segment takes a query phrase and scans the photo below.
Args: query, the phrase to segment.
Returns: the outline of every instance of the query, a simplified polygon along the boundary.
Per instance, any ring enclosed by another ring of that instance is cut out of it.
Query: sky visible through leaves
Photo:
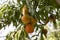
[[[3,27],[0,31],[0,40],[5,40],[6,37],[5,37],[10,31],[14,31],[15,27],[11,27],[14,26],[12,24],[8,27],[7,25],[5,31]],[[0,8],[2,4],[6,3],[7,0],[0,0]]]

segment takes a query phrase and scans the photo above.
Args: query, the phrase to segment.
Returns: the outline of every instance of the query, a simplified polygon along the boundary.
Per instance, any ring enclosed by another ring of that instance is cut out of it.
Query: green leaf
[[[20,3],[20,0],[17,0],[17,3]]]

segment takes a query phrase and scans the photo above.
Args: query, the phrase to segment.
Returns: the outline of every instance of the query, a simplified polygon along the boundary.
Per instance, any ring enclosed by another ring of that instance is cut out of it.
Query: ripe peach
[[[28,8],[26,5],[24,7],[23,5],[22,11],[23,16],[24,15],[29,13]]]
[[[32,17],[30,17],[31,19],[31,24],[34,25],[37,23],[37,20]]]
[[[28,15],[24,16],[22,16],[22,19],[21,19],[24,24],[26,24],[30,23],[30,16]]]
[[[25,28],[25,31],[28,33],[33,33],[34,32],[34,28],[33,25],[29,24],[27,24]]]
[[[43,33],[46,34],[47,34],[47,29],[43,29]]]

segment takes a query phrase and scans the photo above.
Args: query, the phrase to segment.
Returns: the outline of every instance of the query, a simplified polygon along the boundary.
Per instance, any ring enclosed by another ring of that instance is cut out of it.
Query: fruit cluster
[[[32,33],[34,30],[34,26],[36,23],[37,22],[36,19],[29,15],[28,7],[25,5],[24,7],[23,5],[22,11],[22,15],[23,13],[22,19],[21,19],[23,23],[23,24],[27,25],[25,27],[25,31],[28,33]]]

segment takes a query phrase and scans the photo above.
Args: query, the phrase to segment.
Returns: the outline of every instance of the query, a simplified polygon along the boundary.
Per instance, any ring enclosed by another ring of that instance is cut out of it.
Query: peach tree
[[[8,1],[5,2],[7,3],[3,3],[0,8],[0,28],[1,30],[4,26],[5,29],[6,26],[10,26],[11,22],[15,28],[16,26],[16,29],[12,32],[10,32],[10,33],[6,35],[6,40],[32,40],[33,37],[33,40],[44,40],[48,39],[49,40],[49,37],[50,36],[54,38],[54,40],[60,40],[59,38],[60,36],[60,31],[59,33],[60,29],[60,24],[59,26],[60,22],[60,0],[14,0],[16,1],[12,0],[13,1],[8,0]],[[53,27],[52,25],[53,29],[54,30],[50,30],[53,31],[51,33],[48,37],[48,33],[51,31],[49,30],[50,26],[49,28],[45,25],[48,25],[49,21],[51,25],[52,23]],[[32,33],[36,33],[35,34],[34,36],[33,34],[30,38],[29,33],[31,35]],[[58,19],[58,23],[57,21]]]

